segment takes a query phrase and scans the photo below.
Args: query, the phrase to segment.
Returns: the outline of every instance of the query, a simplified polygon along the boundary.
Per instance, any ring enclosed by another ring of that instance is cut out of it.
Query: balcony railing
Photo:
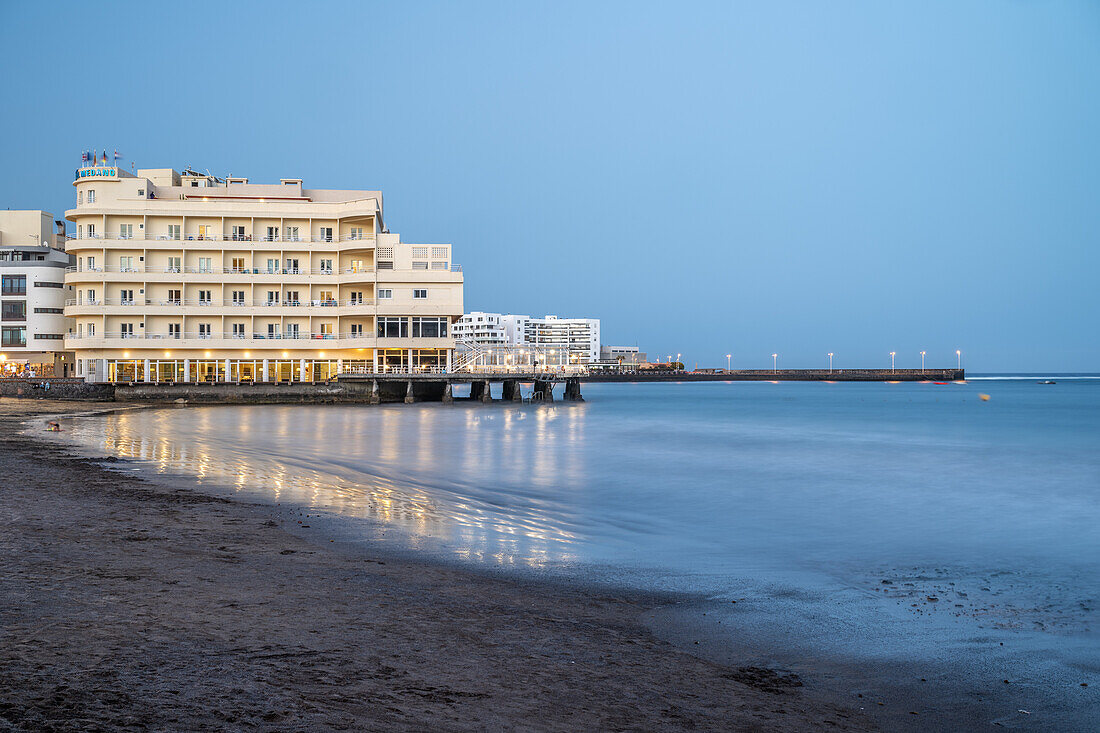
[[[301,243],[324,242],[362,242],[371,245],[375,240],[375,234],[345,235],[261,235],[254,236],[247,234],[205,234],[191,233],[176,235],[165,233],[147,234],[143,233],[127,234],[109,232],[105,233],[97,232],[93,234],[82,233],[74,237],[69,235],[66,239],[70,241],[88,239],[100,240],[141,241],[220,241],[243,242],[296,242]]]
[[[211,340],[216,339],[237,340],[320,341],[360,340],[375,337],[373,332],[332,334],[291,332],[287,333],[255,332],[251,333],[223,332],[182,332],[178,334],[145,334],[113,331],[100,334],[66,334],[66,340],[83,341],[109,339],[136,341]]]
[[[274,275],[323,275],[346,274],[366,274],[375,272],[373,267],[361,266],[341,268],[319,268],[315,269],[299,267],[269,269],[259,268],[183,266],[175,267],[126,267],[110,265],[83,269],[76,266],[67,267],[66,272],[120,273],[133,274],[203,274]]]

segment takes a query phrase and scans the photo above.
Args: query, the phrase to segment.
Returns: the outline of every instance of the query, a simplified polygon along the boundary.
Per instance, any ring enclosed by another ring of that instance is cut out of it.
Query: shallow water
[[[1013,648],[1031,650],[1027,663],[1057,685],[1095,674],[1100,654],[1096,609],[1100,591],[1100,380],[1059,378],[1056,385],[1036,385],[1036,378],[973,380],[966,384],[721,383],[586,385],[583,405],[231,406],[138,411],[73,421],[68,437],[167,474],[186,474],[258,499],[300,504],[337,515],[345,537],[385,524],[390,542],[480,565],[602,577],[644,586],[699,591],[716,598],[781,600],[786,611],[763,613],[753,624],[763,641],[813,645],[820,651],[881,658],[996,661],[985,648],[1010,637]],[[817,634],[792,635],[789,627],[812,616]]]

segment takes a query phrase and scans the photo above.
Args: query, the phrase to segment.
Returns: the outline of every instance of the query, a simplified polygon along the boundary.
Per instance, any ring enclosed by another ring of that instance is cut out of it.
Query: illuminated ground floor
[[[452,349],[357,349],[346,355],[329,352],[278,352],[260,357],[247,353],[218,353],[209,351],[154,353],[128,352],[124,355],[99,356],[78,351],[75,359],[76,375],[90,382],[280,382],[315,382],[329,380],[340,374],[403,373],[443,373],[450,370],[452,362]]]
[[[0,350],[0,377],[66,377],[75,376],[76,366],[73,352],[21,352],[15,349]]]

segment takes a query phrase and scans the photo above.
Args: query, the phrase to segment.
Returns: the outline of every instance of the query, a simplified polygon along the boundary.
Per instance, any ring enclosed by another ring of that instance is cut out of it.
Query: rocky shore
[[[173,489],[105,468],[103,462],[61,453],[51,443],[19,435],[19,424],[30,417],[89,410],[88,404],[0,399],[0,512],[6,528],[0,535],[0,730],[569,730],[867,730],[872,723],[853,710],[817,698],[812,683],[765,668],[713,665],[655,638],[640,621],[643,613],[670,599],[560,587],[500,578],[381,555],[335,542],[307,539],[284,528],[293,523],[285,509],[236,502],[190,490]]]

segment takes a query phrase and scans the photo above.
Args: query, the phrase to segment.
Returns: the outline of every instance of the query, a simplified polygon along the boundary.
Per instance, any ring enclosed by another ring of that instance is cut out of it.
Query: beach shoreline
[[[756,666],[714,664],[655,637],[643,617],[672,598],[501,577],[372,551],[370,543],[344,543],[312,537],[296,509],[246,503],[128,475],[29,435],[19,435],[19,424],[29,417],[90,412],[87,404],[0,399],[0,448],[6,479],[0,499],[11,530],[2,540],[0,718],[15,730],[91,728],[228,729],[574,729],[868,730],[875,725],[851,705],[824,699],[811,680]]]

